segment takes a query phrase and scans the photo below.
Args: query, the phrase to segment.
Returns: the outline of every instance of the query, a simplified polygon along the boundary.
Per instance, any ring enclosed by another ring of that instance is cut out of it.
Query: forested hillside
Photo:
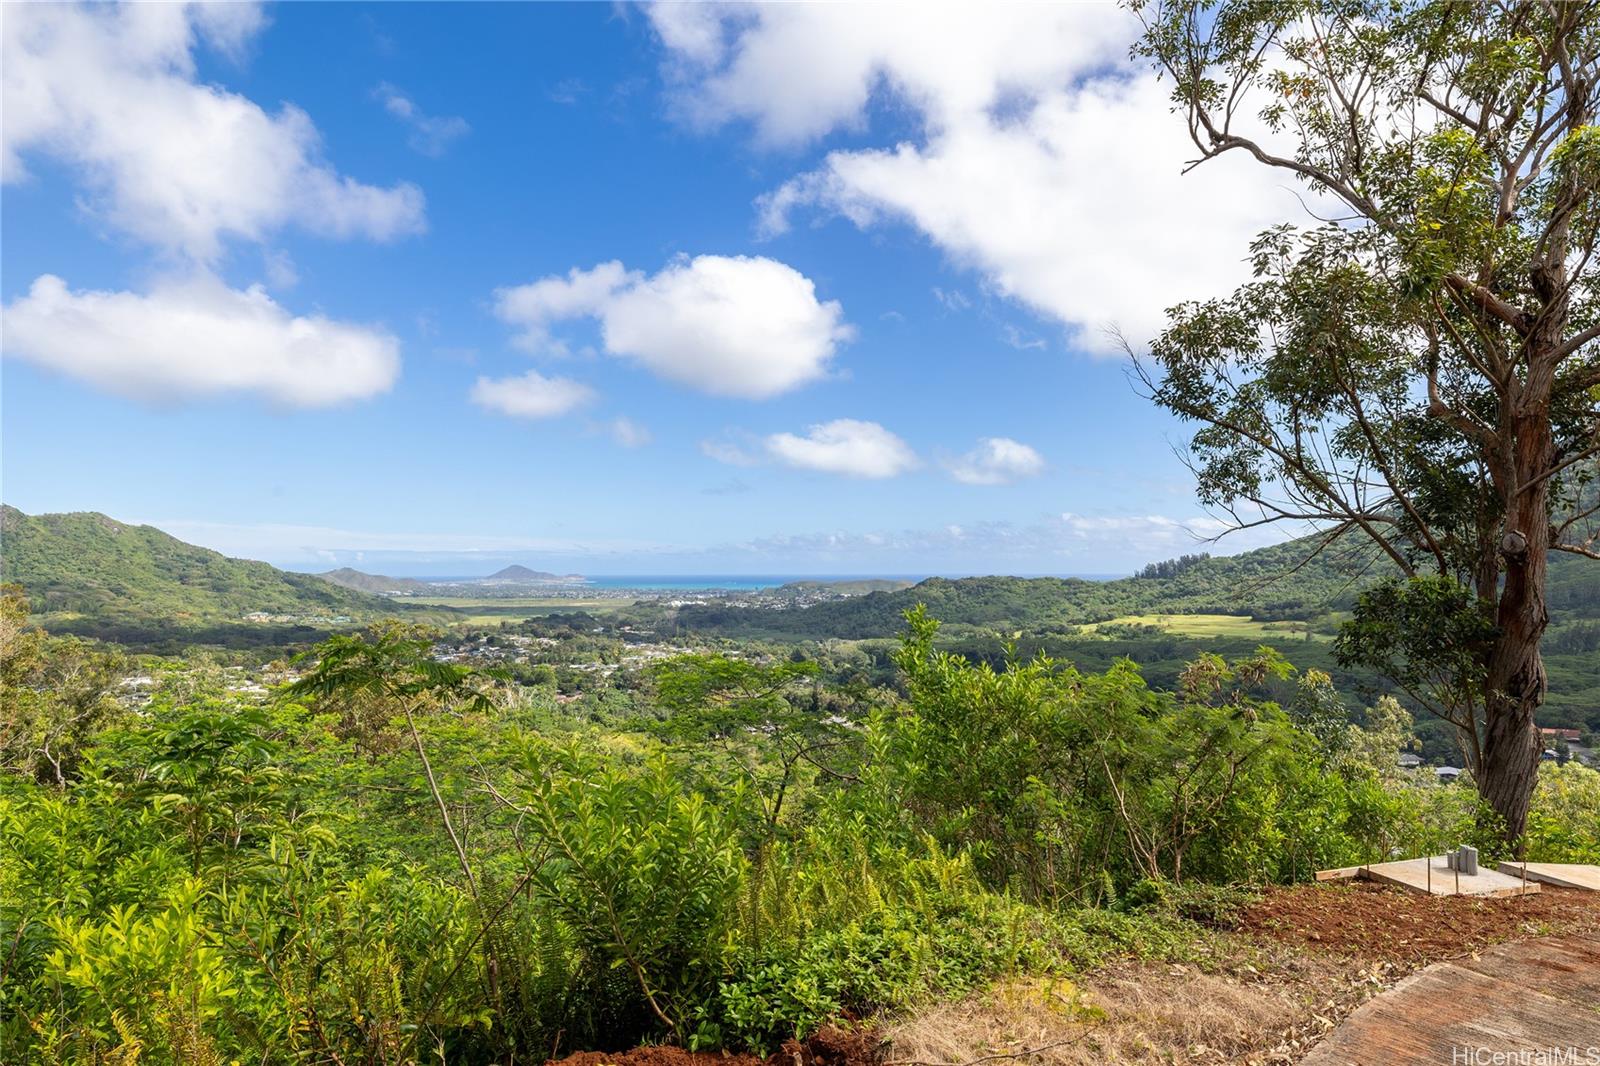
[[[1110,581],[992,576],[957,579],[931,578],[905,590],[878,593],[777,615],[737,608],[691,607],[680,612],[680,622],[689,629],[734,632],[757,629],[806,637],[862,638],[893,635],[902,626],[904,611],[921,602],[950,628],[979,627],[1040,633],[1063,632],[1084,624],[1149,612],[1238,614],[1260,619],[1309,619],[1350,605],[1363,582],[1383,571],[1367,553],[1326,553],[1300,567],[1311,545],[1297,541],[1225,557],[1200,559],[1165,577],[1138,576]]]
[[[1330,671],[1344,690],[1373,694],[1389,690],[1387,683],[1365,670],[1340,668],[1327,641],[1306,642],[1306,627],[1331,637],[1359,590],[1388,570],[1368,557],[1326,554],[1304,563],[1310,544],[1300,540],[1224,558],[1186,559],[1179,565],[1152,564],[1142,572],[1168,574],[1099,582],[1079,579],[992,577],[926,580],[913,587],[783,611],[709,605],[682,607],[677,618],[682,630],[739,639],[758,638],[779,641],[890,638],[903,629],[905,611],[920,604],[946,622],[946,633],[963,652],[1001,662],[1003,639],[1019,638],[1015,650],[1024,657],[1041,648],[1088,669],[1106,669],[1121,656],[1136,662],[1156,687],[1172,687],[1183,664],[1206,650],[1240,655],[1263,641],[1279,646],[1298,667]],[[1600,730],[1600,564],[1571,555],[1556,555],[1549,565],[1551,628],[1543,650],[1550,688],[1539,716],[1540,724]],[[1186,633],[1183,626],[1113,625],[1088,634],[1081,627],[1118,618],[1160,614],[1234,614],[1264,621],[1308,623],[1299,631],[1259,635]],[[1435,753],[1447,753],[1453,744],[1445,727],[1424,717],[1420,728]]]
[[[314,576],[283,571],[262,562],[234,559],[177,539],[153,527],[123,524],[95,511],[29,516],[9,505],[0,510],[0,557],[4,581],[22,585],[37,614],[46,617],[54,629],[115,637],[242,623],[247,615],[265,615],[268,623],[297,624],[319,620],[359,620],[395,611],[386,600],[328,583]]]
[[[894,635],[902,628],[904,612],[920,602],[955,631],[966,627],[1037,634],[1066,633],[1086,624],[1146,613],[1233,614],[1264,621],[1311,620],[1351,607],[1360,588],[1392,571],[1364,550],[1327,552],[1310,559],[1312,541],[1299,540],[1230,556],[1191,561],[1166,577],[1138,576],[1109,581],[992,576],[955,579],[931,578],[904,590],[881,592],[786,612],[708,605],[682,608],[678,619],[685,629],[734,635],[759,634],[778,637],[861,639]],[[1551,620],[1555,626],[1600,617],[1600,567],[1576,557],[1559,556],[1550,563]]]
[[[312,575],[321,580],[343,588],[378,595],[400,592],[413,593],[426,591],[430,587],[427,583],[413,579],[370,574],[348,567],[344,567]]]

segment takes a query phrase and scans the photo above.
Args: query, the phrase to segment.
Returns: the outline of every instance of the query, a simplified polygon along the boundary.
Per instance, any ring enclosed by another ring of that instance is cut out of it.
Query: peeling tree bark
[[[1508,519],[1507,544],[1502,545],[1505,575],[1497,611],[1498,634],[1490,652],[1485,685],[1485,734],[1481,766],[1475,768],[1481,796],[1502,820],[1506,840],[1517,841],[1524,832],[1541,750],[1534,716],[1548,688],[1539,645],[1549,620],[1544,597],[1549,522],[1543,518],[1544,491],[1537,489],[1521,495],[1526,499]],[[1528,523],[1536,507],[1539,519]]]

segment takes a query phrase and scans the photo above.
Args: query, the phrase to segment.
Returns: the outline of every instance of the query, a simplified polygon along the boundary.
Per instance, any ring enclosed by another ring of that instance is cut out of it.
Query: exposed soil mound
[[[1430,897],[1368,882],[1269,889],[1263,899],[1244,910],[1239,923],[1240,932],[1263,939],[1356,958],[1407,963],[1421,963],[1465,954],[1499,942],[1530,937],[1600,930],[1600,894],[1546,886],[1540,893],[1502,898]]]
[[[614,1053],[587,1051],[573,1053],[548,1066],[874,1066],[878,1059],[879,1041],[875,1033],[828,1027],[802,1041],[787,1040],[778,1052],[764,1060],[754,1055],[719,1052],[692,1052],[673,1046],[640,1046],[627,1051]]]
[[[881,1043],[876,1033],[868,1031],[826,1027],[803,1041],[788,1040],[770,1061],[770,1066],[873,1066],[880,1057]]]

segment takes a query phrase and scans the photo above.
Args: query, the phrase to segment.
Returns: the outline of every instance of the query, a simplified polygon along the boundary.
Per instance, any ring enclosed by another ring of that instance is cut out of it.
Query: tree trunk
[[[1504,838],[1521,857],[1528,812],[1543,750],[1533,716],[1546,696],[1547,679],[1539,647],[1548,624],[1546,573],[1551,530],[1548,509],[1548,481],[1540,476],[1552,466],[1555,450],[1549,416],[1549,388],[1555,361],[1540,358],[1538,336],[1530,338],[1528,375],[1515,399],[1514,431],[1503,530],[1499,547],[1505,571],[1496,616],[1498,632],[1490,654],[1484,692],[1485,730],[1482,765],[1476,768],[1480,795],[1502,819]]]
[[[1543,699],[1544,673],[1537,639],[1502,639],[1496,643],[1491,678],[1506,669],[1512,672],[1509,688],[1490,696],[1487,708],[1486,743],[1477,776],[1480,795],[1502,821],[1504,837],[1519,857],[1541,753],[1533,714]]]
[[[1521,346],[1522,378],[1509,368],[1499,383],[1504,523],[1500,547],[1505,573],[1497,611],[1498,634],[1490,657],[1485,696],[1486,742],[1478,776],[1481,795],[1503,819],[1505,839],[1522,857],[1527,817],[1543,749],[1533,715],[1544,700],[1548,685],[1539,647],[1548,624],[1546,572],[1552,532],[1548,497],[1549,475],[1558,461],[1551,418],[1551,400],[1570,317],[1571,282],[1568,267],[1571,217],[1589,194],[1571,167],[1559,173],[1548,230],[1543,234],[1541,251],[1529,265],[1529,283],[1539,302]],[[1576,132],[1592,122],[1591,89],[1583,80],[1565,85],[1566,129]]]

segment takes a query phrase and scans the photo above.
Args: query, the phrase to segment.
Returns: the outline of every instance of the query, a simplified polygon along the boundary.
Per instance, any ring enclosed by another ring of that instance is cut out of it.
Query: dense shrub
[[[1600,771],[1569,762],[1564,765],[1543,764],[1536,788],[1528,829],[1528,857],[1531,861],[1592,863],[1600,861]]]

